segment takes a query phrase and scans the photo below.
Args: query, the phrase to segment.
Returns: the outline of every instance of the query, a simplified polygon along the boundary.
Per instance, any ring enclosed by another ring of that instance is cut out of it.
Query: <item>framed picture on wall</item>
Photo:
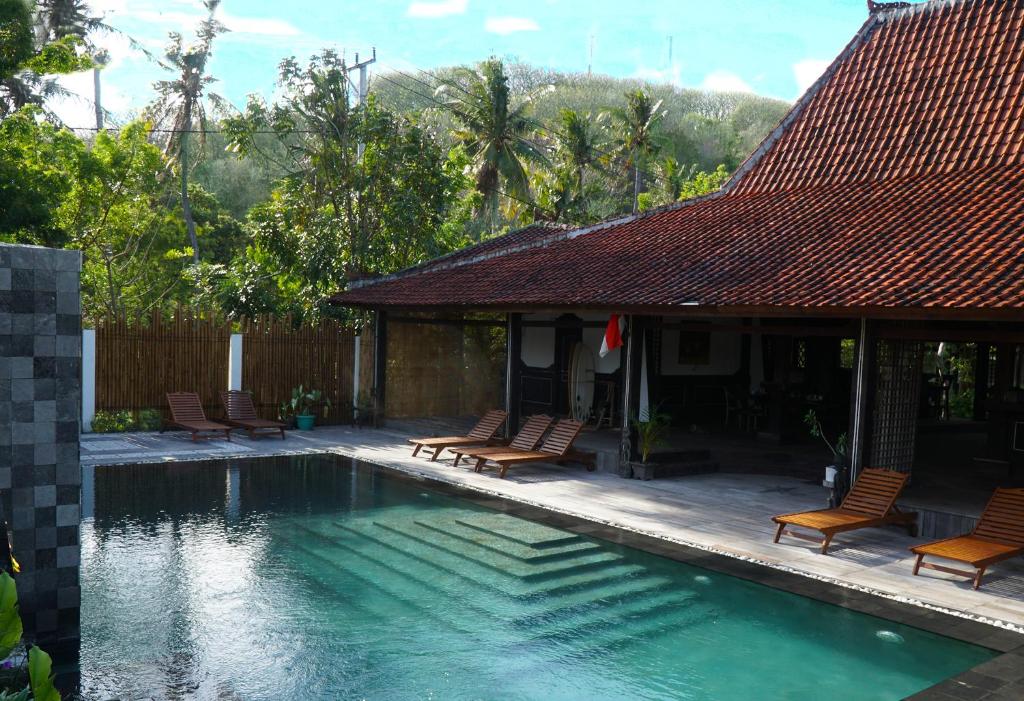
[[[678,365],[710,365],[710,332],[680,330],[678,353]]]

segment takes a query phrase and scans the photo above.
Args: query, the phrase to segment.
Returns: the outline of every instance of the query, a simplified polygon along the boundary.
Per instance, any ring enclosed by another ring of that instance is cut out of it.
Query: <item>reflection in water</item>
[[[335,699],[353,698],[688,699],[885,699],[902,697],[990,657],[990,652],[889,623],[883,629],[906,642],[893,645],[876,619],[487,510],[338,457],[320,456],[209,463],[153,465],[87,469],[83,490],[81,691],[84,698]]]

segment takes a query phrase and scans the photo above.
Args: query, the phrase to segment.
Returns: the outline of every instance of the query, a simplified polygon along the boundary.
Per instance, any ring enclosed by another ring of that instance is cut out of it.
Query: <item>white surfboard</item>
[[[570,395],[573,418],[580,421],[587,421],[592,417],[595,386],[595,363],[592,351],[584,343],[577,343],[572,354],[570,381]]]

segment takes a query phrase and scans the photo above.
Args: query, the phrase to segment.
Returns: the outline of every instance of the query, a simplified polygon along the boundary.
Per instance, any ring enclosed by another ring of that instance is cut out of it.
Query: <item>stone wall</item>
[[[44,643],[78,638],[79,625],[79,537],[81,473],[79,462],[79,435],[81,396],[81,317],[79,284],[81,263],[80,252],[0,244],[0,496],[5,516],[13,531],[14,553],[23,570],[17,578],[21,611],[27,634]]]

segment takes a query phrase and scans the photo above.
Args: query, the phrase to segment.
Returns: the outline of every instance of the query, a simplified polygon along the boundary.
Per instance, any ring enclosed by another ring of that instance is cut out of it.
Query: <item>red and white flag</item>
[[[609,320],[599,353],[599,357],[605,357],[610,351],[623,346],[622,336],[625,330],[625,317],[618,314],[612,314]]]

